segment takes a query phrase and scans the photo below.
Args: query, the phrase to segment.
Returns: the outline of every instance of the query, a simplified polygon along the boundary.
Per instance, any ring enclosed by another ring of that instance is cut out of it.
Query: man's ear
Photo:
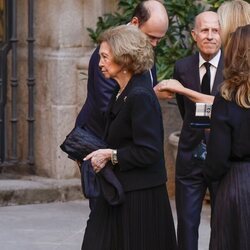
[[[130,22],[131,24],[136,26],[139,27],[139,19],[137,17],[133,17]]]
[[[197,38],[196,40],[196,34],[195,30],[192,30],[191,33],[192,36],[194,41],[196,42]]]

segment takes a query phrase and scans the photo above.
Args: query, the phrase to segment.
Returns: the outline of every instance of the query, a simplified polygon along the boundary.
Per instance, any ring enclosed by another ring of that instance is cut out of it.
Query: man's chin
[[[215,52],[219,50],[218,46],[212,45],[208,45],[204,47],[204,51],[205,51],[212,52],[210,51]]]
[[[218,53],[219,49],[215,48],[217,49],[213,48],[209,48],[205,50],[204,49],[204,54],[209,55],[214,55]]]

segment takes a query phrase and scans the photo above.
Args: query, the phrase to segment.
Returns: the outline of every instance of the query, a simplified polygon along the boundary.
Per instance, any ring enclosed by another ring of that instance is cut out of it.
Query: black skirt
[[[210,246],[210,250],[250,250],[250,239],[249,241],[250,233],[250,162],[242,162],[232,163],[231,168],[220,184],[216,198],[214,211],[212,219]]]
[[[176,250],[176,242],[175,229],[171,209],[165,184],[161,186],[148,189],[127,192],[126,195],[125,201],[122,205],[116,206],[110,206],[103,198],[99,198],[95,207],[92,211],[88,220],[82,246],[82,250]]]

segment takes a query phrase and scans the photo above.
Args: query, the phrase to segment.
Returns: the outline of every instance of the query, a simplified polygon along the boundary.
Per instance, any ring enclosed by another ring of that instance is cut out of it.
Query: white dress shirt
[[[210,92],[212,92],[212,90],[216,73],[218,66],[221,54],[221,50],[217,51],[219,52],[208,62],[211,64],[210,69]],[[204,65],[202,65],[206,62],[200,54],[199,52],[199,65],[200,81],[201,84],[202,80],[202,79],[205,73],[206,73],[206,69]]]

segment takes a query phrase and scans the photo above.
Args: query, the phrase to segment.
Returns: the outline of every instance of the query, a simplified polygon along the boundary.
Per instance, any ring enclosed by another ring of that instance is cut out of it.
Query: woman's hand
[[[165,80],[161,81],[158,85],[159,85],[158,91],[159,89],[160,92],[165,91],[172,93],[178,93],[182,94],[184,89],[186,88],[177,80],[173,79],[167,79],[169,80]]]
[[[112,149],[101,149],[94,151],[86,156],[83,160],[85,161],[90,159],[91,161],[91,163],[95,172],[97,173],[105,166],[107,162],[111,160]]]
[[[162,100],[169,99],[173,99],[174,95],[174,93],[165,89],[161,89],[166,87],[164,86],[167,85],[163,82],[166,80],[159,82],[154,88],[155,94],[157,95],[158,99],[164,99]]]
[[[185,87],[178,81],[174,79],[170,79],[168,80],[164,80],[162,81],[154,87],[158,86],[157,88],[159,95],[157,93],[158,99],[161,94],[166,92],[169,93],[175,93],[186,96],[188,98],[192,101],[196,103],[199,102],[206,103],[210,103],[212,104],[214,100],[214,96],[210,95],[203,94],[201,93]]]

